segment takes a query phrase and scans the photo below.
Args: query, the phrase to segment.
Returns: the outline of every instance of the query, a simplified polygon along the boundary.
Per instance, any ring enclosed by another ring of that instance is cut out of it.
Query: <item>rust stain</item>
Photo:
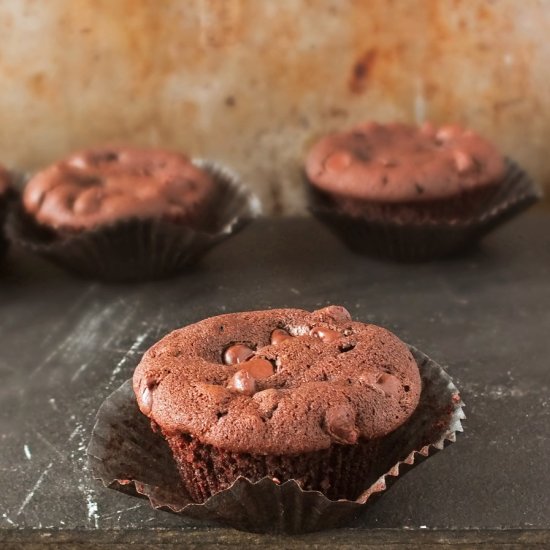
[[[353,66],[348,85],[351,92],[357,94],[361,94],[366,90],[369,78],[376,60],[378,52],[375,48],[370,48],[363,53],[361,57],[357,60]]]

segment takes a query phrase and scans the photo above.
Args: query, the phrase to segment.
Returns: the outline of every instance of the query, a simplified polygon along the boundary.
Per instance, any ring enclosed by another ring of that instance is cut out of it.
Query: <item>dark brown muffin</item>
[[[123,147],[114,147],[89,150],[78,152],[36,174],[26,185],[23,195],[23,203],[25,210],[38,224],[54,230],[59,234],[80,232],[128,219],[166,219],[173,222],[192,225],[201,221],[205,214],[215,186],[209,174],[195,166],[186,155],[160,150]]]
[[[492,144],[474,132],[457,126],[445,126],[438,129],[427,123],[420,127],[397,123],[381,124],[370,122],[356,127],[347,132],[335,133],[325,136],[312,147],[306,158],[306,173],[309,181],[314,188],[330,197],[337,209],[354,217],[366,216],[370,220],[413,222],[460,219],[472,215],[504,178],[506,171],[505,159]]]
[[[237,313],[214,317],[172,332],[147,351],[134,374],[134,389],[140,409],[162,432],[172,450],[186,488],[196,501],[203,501],[215,492],[225,489],[240,475],[255,481],[267,476],[282,481],[294,479],[305,489],[322,491],[330,498],[355,498],[355,492],[381,474],[377,469],[378,458],[384,451],[384,437],[403,424],[416,408],[422,388],[418,368],[407,346],[391,333],[380,327],[352,321],[348,312],[343,307],[332,306],[312,313],[291,309]]]

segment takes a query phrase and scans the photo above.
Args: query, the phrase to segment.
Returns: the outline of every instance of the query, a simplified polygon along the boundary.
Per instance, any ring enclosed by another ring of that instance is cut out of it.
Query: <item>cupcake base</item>
[[[311,213],[324,223],[353,251],[362,254],[400,261],[414,262],[455,256],[470,248],[491,231],[541,199],[542,191],[518,165],[507,158],[507,172],[504,180],[487,191],[487,196],[467,196],[455,203],[424,205],[417,213],[411,205],[373,205],[367,210],[363,204],[361,214],[355,211],[353,215],[349,213],[349,208],[343,209],[334,203],[333,199],[318,191],[308,184]],[[468,208],[467,203],[476,202]]]
[[[381,440],[361,441],[356,445],[333,445],[329,449],[297,455],[281,456],[268,456],[229,452],[212,446],[203,444],[187,435],[166,437],[178,466],[182,481],[187,491],[195,502],[204,502],[212,495],[229,488],[241,475],[252,482],[256,482],[266,477],[276,481],[293,479],[304,490],[323,492],[331,500],[346,499],[353,500],[358,497],[362,487],[371,485],[384,471],[377,470],[377,465],[381,464],[380,455],[384,448]]]

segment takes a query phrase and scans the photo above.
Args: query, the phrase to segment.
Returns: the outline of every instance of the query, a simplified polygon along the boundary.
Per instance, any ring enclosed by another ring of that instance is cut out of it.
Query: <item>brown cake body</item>
[[[160,150],[123,147],[112,147],[78,152],[38,173],[28,182],[23,195],[24,209],[40,224],[60,232],[76,232],[133,218],[162,218],[178,223],[193,223],[202,215],[214,190],[214,183],[209,175],[192,164],[189,158],[181,154]]]
[[[421,387],[418,368],[406,345],[384,328],[352,321],[344,308],[333,306],[312,313],[294,309],[288,309],[230,314],[211,318],[171,333],[147,351],[134,374],[134,388],[141,411],[159,427],[172,448],[185,484],[196,500],[201,500],[232,483],[240,475],[258,480],[267,475],[281,480],[296,479],[306,488],[322,490],[334,498],[347,494],[366,476],[371,475],[381,440],[409,418],[418,403]],[[342,475],[343,459],[353,461],[345,464],[347,475]]]
[[[330,134],[318,141],[309,152],[306,161],[306,171],[309,182],[318,190],[329,195],[340,209],[354,216],[366,215],[381,219],[396,216],[406,221],[425,218],[440,218],[458,216],[468,213],[502,181],[506,171],[505,159],[492,144],[474,132],[457,126],[445,126],[438,129],[428,123],[420,127],[397,123],[387,124],[368,123],[356,127],[348,132]]]

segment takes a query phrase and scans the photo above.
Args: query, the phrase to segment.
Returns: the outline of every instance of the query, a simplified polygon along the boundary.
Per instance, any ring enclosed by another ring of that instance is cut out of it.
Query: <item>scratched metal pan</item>
[[[303,491],[293,479],[280,484],[267,477],[254,483],[243,477],[238,478],[231,487],[212,496],[203,503],[194,503],[181,484],[177,469],[168,446],[160,435],[152,431],[149,420],[138,410],[130,379],[106,399],[99,409],[87,452],[91,472],[105,486],[137,497],[148,498],[154,508],[206,520],[214,520],[238,529],[259,532],[300,533],[340,527],[368,510],[376,499],[406,472],[456,439],[456,433],[462,431],[463,405],[458,390],[444,369],[421,352],[411,347],[422,377],[422,390],[419,405],[410,419],[388,438],[388,451],[380,468],[381,475],[371,486],[363,487],[360,496],[355,500],[330,500],[319,491]]]
[[[507,158],[507,171],[504,179],[495,192],[487,197],[472,214],[462,219],[451,219],[447,221],[437,221],[429,220],[412,223],[371,220],[366,217],[353,217],[337,211],[328,197],[307,184],[310,212],[323,222],[351,249],[356,252],[401,261],[422,261],[458,255],[465,252],[490,232],[520,213],[541,199],[543,190],[513,161]]]
[[[63,267],[84,277],[110,281],[133,281],[157,279],[175,274],[194,264],[210,249],[235,233],[260,214],[261,208],[258,198],[242,183],[237,175],[227,168],[209,160],[193,159],[194,164],[208,172],[216,182],[216,194],[212,201],[207,216],[208,224],[199,229],[161,219],[129,219],[110,225],[61,238],[33,222],[20,206],[10,214],[8,224],[8,236],[15,244],[42,256]]]

